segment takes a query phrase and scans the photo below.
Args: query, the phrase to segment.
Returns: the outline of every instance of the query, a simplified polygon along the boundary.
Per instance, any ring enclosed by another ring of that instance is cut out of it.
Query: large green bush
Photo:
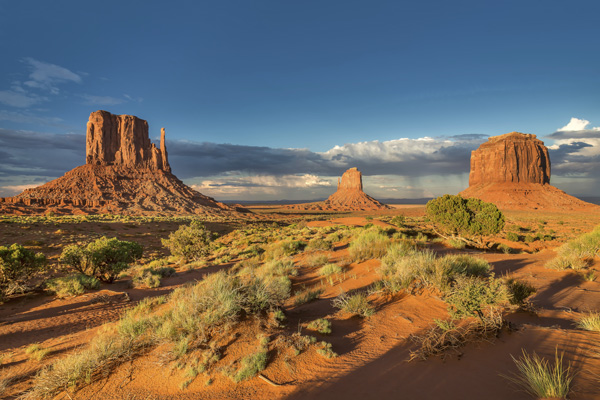
[[[0,302],[6,296],[11,294],[21,288],[32,273],[46,265],[46,259],[44,255],[40,253],[35,253],[18,244],[14,244],[9,247],[4,246],[0,246]]]
[[[193,219],[188,226],[183,225],[179,227],[177,231],[171,233],[168,238],[162,240],[162,244],[169,249],[172,255],[181,258],[184,263],[192,261],[197,261],[205,257],[209,254],[211,249],[212,235],[210,231],[206,228],[202,222]]]
[[[143,251],[143,247],[136,242],[121,241],[116,238],[112,238],[102,237],[84,247],[76,245],[66,246],[61,255],[60,260],[64,263],[71,266],[76,270],[86,275],[95,277],[101,281],[110,283],[113,282],[120,272],[128,268],[131,263],[142,257]]]
[[[485,202],[475,198],[470,198],[466,199],[460,196],[448,195],[444,195],[428,202],[426,206],[426,212],[429,219],[441,235],[447,237],[460,237],[469,241],[469,244],[482,245],[481,236],[497,234],[503,229],[505,222],[505,217],[494,204]]]

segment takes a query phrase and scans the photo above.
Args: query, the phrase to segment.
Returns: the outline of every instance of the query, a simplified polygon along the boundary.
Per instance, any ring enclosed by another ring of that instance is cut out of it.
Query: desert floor
[[[504,377],[517,371],[511,356],[518,357],[524,349],[552,360],[557,349],[576,371],[571,399],[600,399],[600,333],[577,329],[575,323],[584,312],[600,310],[600,277],[588,282],[577,272],[547,269],[544,265],[555,256],[557,247],[600,224],[600,214],[508,212],[507,227],[518,227],[522,235],[552,232],[553,240],[508,242],[501,234],[494,240],[512,247],[512,253],[451,248],[429,236],[423,245],[439,254],[464,253],[488,260],[496,275],[519,278],[533,285],[537,291],[529,300],[533,309],[526,311],[509,311],[505,317],[513,329],[502,331],[499,336],[476,342],[423,361],[407,361],[414,346],[410,336],[422,334],[437,319],[448,318],[447,305],[432,291],[373,296],[374,315],[367,318],[346,315],[333,307],[331,301],[343,291],[367,288],[378,279],[379,259],[349,264],[343,275],[330,282],[324,281],[306,259],[314,255],[303,252],[293,257],[299,275],[292,277],[292,296],[285,304],[286,326],[273,333],[273,337],[300,332],[330,343],[338,357],[325,359],[311,347],[296,356],[282,347],[270,346],[268,365],[261,374],[276,385],[256,377],[236,384],[215,369],[202,373],[185,388],[181,387],[183,372],[163,360],[160,349],[154,349],[121,365],[79,391],[59,394],[56,398],[73,399],[474,399],[527,399],[532,397],[517,388]],[[103,324],[118,321],[123,312],[144,298],[167,294],[177,287],[203,279],[209,273],[232,268],[239,259],[233,258],[225,262],[211,262],[206,267],[186,268],[172,263],[177,272],[174,276],[163,279],[160,288],[131,288],[131,278],[123,278],[80,296],[59,299],[40,290],[11,298],[0,306],[0,377],[7,383],[1,398],[16,398],[29,388],[36,373],[45,366],[87,344]],[[67,273],[57,260],[63,247],[73,243],[83,243],[103,235],[143,243],[145,260],[167,256],[168,252],[160,242],[185,222],[168,220],[92,221],[80,220],[72,222],[41,221],[34,218],[18,222],[0,221],[0,245],[19,243],[49,256],[51,267],[43,278]],[[424,207],[403,205],[387,211],[362,213],[318,214],[294,213],[272,206],[252,206],[253,211],[270,218],[260,220],[261,224],[283,225],[303,220],[310,229],[337,225],[362,226],[371,223],[388,226],[381,216],[405,215],[413,231],[425,230]],[[263,321],[247,317],[223,340],[222,366],[234,361],[257,342],[256,333]],[[222,235],[244,227],[247,221],[207,222],[207,228]],[[348,241],[341,240],[330,252],[324,252],[330,262],[343,262],[348,259]],[[332,334],[324,335],[306,329],[305,322],[325,317],[332,323]],[[32,360],[24,350],[34,342],[51,352],[40,361]],[[318,299],[300,305],[295,298],[313,287],[323,289]],[[600,260],[596,259],[591,267],[600,276]]]

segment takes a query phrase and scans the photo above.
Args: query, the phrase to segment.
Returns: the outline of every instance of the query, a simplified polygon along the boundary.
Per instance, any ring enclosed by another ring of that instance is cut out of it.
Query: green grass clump
[[[332,302],[333,306],[349,314],[358,315],[362,317],[369,317],[373,315],[375,311],[374,307],[370,304],[366,294],[362,292],[356,292],[358,293],[351,294],[343,293],[335,298]]]
[[[308,323],[306,327],[310,330],[316,331],[322,334],[326,335],[331,333],[332,332],[331,327],[331,322],[328,320],[323,318],[319,318]]]
[[[448,238],[445,242],[447,245],[455,249],[463,249],[466,247],[466,243],[463,241],[453,238],[449,239]]]
[[[546,267],[559,270],[570,269],[579,270],[588,267],[593,259],[600,254],[600,226],[597,226],[593,231],[585,234],[564,244],[557,250],[558,256],[549,262]]]
[[[382,258],[386,253],[390,244],[390,240],[387,235],[383,233],[378,229],[368,229],[361,232],[355,239],[350,242],[349,249],[350,258],[355,262],[361,262],[369,259]]]
[[[318,299],[321,294],[325,291],[321,288],[317,288],[319,289],[310,290],[306,290],[300,294],[295,298],[294,305],[297,306],[307,303],[314,300]]]
[[[319,267],[324,265],[328,263],[329,259],[328,255],[322,254],[312,254],[307,256],[306,261],[307,265],[311,267]]]
[[[408,288],[410,284],[417,280],[421,281],[425,284],[434,284],[435,268],[436,261],[434,253],[428,250],[422,251],[415,251],[411,249],[404,251],[402,246],[395,245],[390,248],[390,252],[382,259],[382,264],[379,270],[384,287],[392,293]]]
[[[600,332],[600,312],[589,312],[580,318],[577,323],[577,327],[585,330],[592,331]]]
[[[520,386],[531,395],[537,398],[557,398],[566,399],[569,393],[570,387],[574,374],[571,370],[570,364],[567,364],[566,369],[563,363],[563,353],[559,356],[556,350],[554,364],[540,357],[534,352],[531,356],[524,350],[521,358],[517,359],[511,356],[517,367],[519,373],[511,377],[505,377]]]
[[[142,287],[152,288],[156,288],[160,286],[162,278],[171,276],[175,274],[175,269],[171,267],[162,267],[158,268],[148,267],[137,269],[132,282],[133,286],[137,288]]]
[[[80,273],[59,278],[52,279],[46,282],[46,287],[48,291],[55,294],[58,298],[62,298],[84,294],[86,289],[99,289],[101,283],[95,278]]]
[[[310,240],[307,245],[305,250],[308,251],[328,251],[332,249],[334,245],[330,241],[319,238],[315,238],[315,239]]]
[[[339,355],[335,352],[334,352],[332,348],[332,344],[324,341],[320,342],[321,347],[316,350],[318,354],[326,358],[334,358],[338,356]]]
[[[268,359],[267,349],[261,347],[258,351],[243,358],[241,362],[241,366],[239,370],[234,374],[232,378],[234,382],[238,383],[244,380],[251,378],[255,376],[266,368],[267,363]]]

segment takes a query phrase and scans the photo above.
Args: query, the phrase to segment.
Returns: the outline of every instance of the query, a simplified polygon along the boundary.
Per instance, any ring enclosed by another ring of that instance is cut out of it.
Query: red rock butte
[[[299,210],[308,210],[355,211],[377,210],[391,208],[363,192],[362,173],[355,168],[349,168],[338,181],[337,191],[330,196],[327,200],[320,202],[291,205],[287,207]]]
[[[471,158],[471,166],[469,178],[469,188],[459,193],[464,197],[473,197],[496,204],[501,209],[529,210],[534,209],[558,211],[569,211],[587,209],[600,209],[598,206],[582,201],[550,185],[551,169],[551,164],[548,150],[542,141],[536,138],[537,135],[515,132],[502,135],[491,137],[476,150],[472,151]]]
[[[0,213],[29,213],[54,212],[58,214],[71,213],[113,213],[133,215],[204,214],[220,214],[234,212],[235,209],[202,194],[190,188],[173,175],[168,160],[164,128],[162,128],[159,149],[150,141],[147,122],[134,116],[126,115],[114,115],[106,111],[91,112],[87,126],[86,141],[86,164],[75,168],[61,177],[36,188],[28,189],[13,198],[0,198]]]

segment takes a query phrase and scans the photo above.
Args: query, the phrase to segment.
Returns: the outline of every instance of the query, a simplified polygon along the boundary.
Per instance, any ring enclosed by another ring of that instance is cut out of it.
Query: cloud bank
[[[175,174],[201,192],[219,199],[244,200],[262,199],[310,199],[325,198],[334,191],[337,179],[347,168],[356,167],[364,173],[365,190],[373,196],[385,198],[428,197],[445,193],[455,193],[467,187],[471,152],[487,139],[486,135],[471,134],[445,137],[402,138],[388,141],[375,141],[352,143],[336,146],[324,152],[315,152],[308,149],[278,148],[195,142],[167,139],[170,163]],[[78,134],[62,135],[0,129],[0,196],[13,195],[20,186],[41,183],[59,176],[84,162],[85,136]],[[543,138],[549,146],[552,163],[552,184],[575,195],[600,195],[600,181],[597,173],[600,169],[600,128],[590,127],[589,121],[574,118],[564,127]]]

